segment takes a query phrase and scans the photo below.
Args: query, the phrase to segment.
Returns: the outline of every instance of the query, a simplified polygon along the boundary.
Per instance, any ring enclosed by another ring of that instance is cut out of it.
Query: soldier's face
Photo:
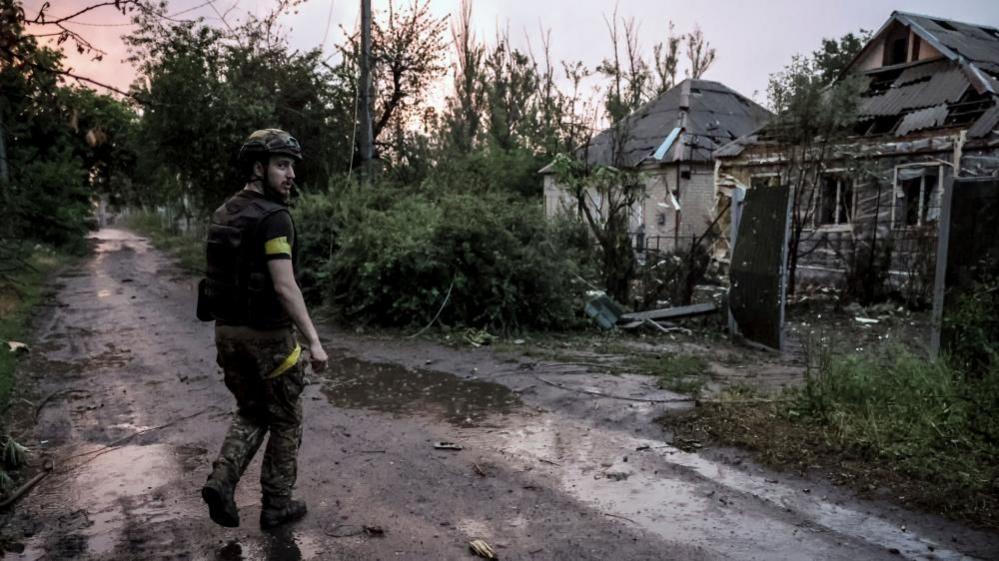
[[[294,169],[295,161],[291,158],[283,156],[275,156],[270,158],[268,165],[267,174],[268,183],[272,189],[278,193],[285,201],[289,200],[292,187],[293,187],[295,175]]]

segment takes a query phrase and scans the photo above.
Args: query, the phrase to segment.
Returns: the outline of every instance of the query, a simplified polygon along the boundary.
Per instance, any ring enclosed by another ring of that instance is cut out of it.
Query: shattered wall
[[[796,281],[799,287],[811,285],[842,285],[848,273],[851,258],[859,248],[867,249],[872,240],[880,246],[890,244],[891,261],[888,282],[893,290],[927,292],[931,282],[941,188],[960,157],[961,176],[999,176],[999,142],[967,141],[959,134],[913,137],[886,142],[859,144],[839,150],[835,159],[826,163],[826,169],[846,173],[853,178],[852,208],[848,225],[809,226],[803,230]],[[751,146],[738,157],[721,159],[718,175],[750,188],[764,183],[763,179],[783,171],[780,161],[771,147]],[[936,179],[926,182],[921,207],[912,195],[923,174]],[[918,218],[912,218],[913,208]]]

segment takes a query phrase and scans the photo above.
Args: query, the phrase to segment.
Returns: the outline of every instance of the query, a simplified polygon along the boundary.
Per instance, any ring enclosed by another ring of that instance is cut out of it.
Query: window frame
[[[858,183],[847,168],[830,168],[820,171],[819,178],[818,192],[812,203],[811,215],[811,225],[814,230],[830,231],[837,230],[850,230],[853,226],[853,219],[858,193]],[[833,213],[834,223],[820,223],[819,215],[823,198],[824,180],[827,176],[835,176],[839,179],[836,183],[836,194]],[[844,189],[849,183],[850,193],[850,203],[848,212],[844,222],[839,222],[839,210]]]
[[[891,229],[917,228],[929,223],[938,221],[939,217],[932,220],[928,220],[928,213],[932,205],[932,187],[929,193],[926,192],[926,180],[927,174],[920,175],[920,189],[918,198],[917,219],[915,224],[908,224],[905,216],[899,216],[899,199],[904,197],[904,193],[900,196],[902,188],[899,178],[899,170],[906,168],[936,168],[936,187],[938,192],[942,192],[944,179],[945,164],[937,162],[913,162],[894,166],[891,211]]]

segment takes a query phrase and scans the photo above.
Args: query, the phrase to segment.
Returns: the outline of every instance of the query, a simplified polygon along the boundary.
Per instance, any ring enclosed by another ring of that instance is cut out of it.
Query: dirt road
[[[98,232],[94,257],[51,281],[55,294],[39,319],[32,357],[22,365],[20,391],[36,405],[12,409],[22,426],[37,425],[23,436],[37,460],[44,455],[55,460],[55,471],[20,504],[7,527],[24,551],[7,553],[7,559],[437,560],[474,559],[466,544],[475,537],[488,541],[503,560],[737,560],[999,559],[996,537],[879,504],[855,501],[837,489],[768,472],[748,464],[737,451],[697,455],[671,448],[651,420],[666,408],[688,406],[640,376],[594,376],[572,365],[533,362],[480,349],[453,349],[415,340],[323,333],[334,360],[325,376],[313,377],[304,395],[306,421],[297,492],[310,503],[310,516],[291,527],[265,534],[259,528],[259,460],[253,463],[236,494],[244,525],[236,529],[217,528],[208,518],[198,492],[226,428],[232,404],[214,361],[211,325],[194,321],[194,282],[133,233],[109,229]],[[456,442],[463,450],[435,450],[438,441]],[[365,527],[381,527],[383,536],[365,531]]]

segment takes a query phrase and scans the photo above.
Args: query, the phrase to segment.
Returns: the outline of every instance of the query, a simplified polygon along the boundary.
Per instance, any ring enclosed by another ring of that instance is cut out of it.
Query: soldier
[[[225,527],[239,526],[239,516],[233,496],[236,485],[269,431],[261,473],[262,503],[260,526],[268,528],[302,518],[308,512],[305,503],[291,498],[297,471],[297,456],[302,434],[302,410],[300,396],[304,385],[301,352],[292,325],[303,336],[313,370],[322,371],[328,359],[306,307],[294,273],[296,246],[294,225],[287,206],[295,175],[294,164],[301,160],[301,149],[296,139],[282,130],[268,129],[253,132],[240,149],[239,161],[248,178],[246,185],[213,213],[207,237],[207,277],[199,287],[199,319],[214,320],[218,361],[223,370],[226,385],[236,399],[237,410],[202,493],[212,520]]]

